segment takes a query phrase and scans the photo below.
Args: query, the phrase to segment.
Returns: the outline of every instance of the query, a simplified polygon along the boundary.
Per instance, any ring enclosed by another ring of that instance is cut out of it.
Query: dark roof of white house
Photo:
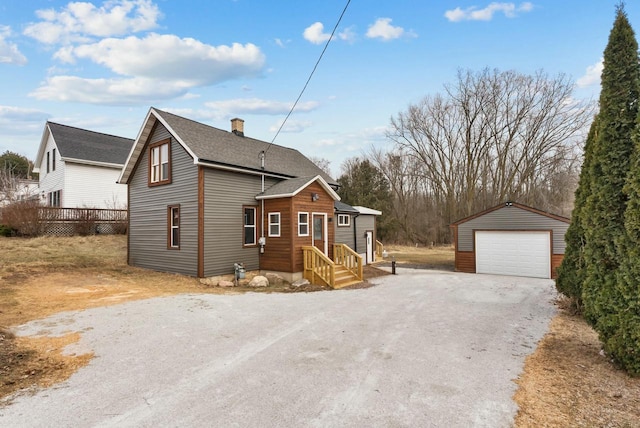
[[[111,164],[124,165],[134,142],[132,139],[91,131],[70,126],[51,122],[46,122],[54,139],[60,156],[64,158]]]
[[[128,164],[123,171],[120,182],[127,181],[132,171],[134,162],[140,154],[148,136],[156,119],[163,123],[176,138],[194,158],[198,162],[204,165],[241,169],[249,172],[258,173],[262,172],[261,163],[261,152],[265,152],[264,172],[285,178],[308,177],[321,176],[329,185],[337,185],[336,181],[324,172],[310,160],[297,150],[270,143],[245,136],[240,136],[228,131],[223,130],[167,112],[151,108],[130,157]]]

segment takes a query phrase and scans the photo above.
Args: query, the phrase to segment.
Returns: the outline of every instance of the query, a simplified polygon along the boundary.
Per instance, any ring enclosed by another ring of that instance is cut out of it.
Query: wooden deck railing
[[[304,278],[313,284],[317,284],[319,282],[323,283],[333,288],[335,284],[335,263],[314,246],[303,246],[304,273],[303,271]]]
[[[377,240],[375,242],[375,250],[376,258],[377,260],[381,260],[383,258],[384,246],[381,241]]]
[[[362,257],[345,244],[333,244],[333,251],[335,264],[342,265],[360,280],[363,280],[363,266]]]
[[[42,207],[39,210],[39,219],[42,221],[65,222],[80,222],[84,221],[103,222],[127,222],[127,210],[117,209],[74,208]]]

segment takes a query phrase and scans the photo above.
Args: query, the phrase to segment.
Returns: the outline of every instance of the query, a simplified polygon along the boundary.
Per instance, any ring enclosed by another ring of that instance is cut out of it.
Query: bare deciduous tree
[[[417,161],[413,174],[424,181],[424,190],[441,212],[446,224],[506,200],[515,200],[545,209],[550,208],[565,214],[575,185],[573,181],[577,171],[578,144],[593,113],[593,104],[572,99],[573,83],[564,74],[553,78],[541,71],[530,76],[511,71],[504,72],[486,69],[479,72],[459,71],[455,84],[445,86],[445,94],[426,97],[391,119],[391,128],[387,135],[395,144],[396,149]],[[380,158],[377,165],[385,171]],[[396,192],[397,199],[405,197]],[[388,175],[397,172],[387,171]]]

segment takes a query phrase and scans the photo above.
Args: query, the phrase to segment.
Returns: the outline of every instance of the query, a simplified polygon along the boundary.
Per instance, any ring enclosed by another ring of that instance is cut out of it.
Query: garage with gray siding
[[[565,249],[564,236],[571,220],[567,218],[514,202],[507,202],[458,221],[451,225],[455,250],[455,267],[458,272],[483,273],[550,278],[555,278],[557,268],[561,263]]]

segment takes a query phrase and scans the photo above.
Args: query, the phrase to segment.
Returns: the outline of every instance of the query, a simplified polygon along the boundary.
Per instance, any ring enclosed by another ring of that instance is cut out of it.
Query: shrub
[[[97,215],[94,209],[82,209],[77,211],[76,223],[74,221],[74,231],[76,235],[84,236],[96,234],[96,225]]]
[[[27,200],[23,201],[15,202],[7,206],[2,209],[2,224],[13,231],[18,235],[23,236],[38,236],[42,234],[44,229],[39,217],[39,213],[41,206],[38,201]]]
[[[0,236],[7,237],[11,236],[14,234],[14,230],[10,227],[3,224],[0,224]]]

